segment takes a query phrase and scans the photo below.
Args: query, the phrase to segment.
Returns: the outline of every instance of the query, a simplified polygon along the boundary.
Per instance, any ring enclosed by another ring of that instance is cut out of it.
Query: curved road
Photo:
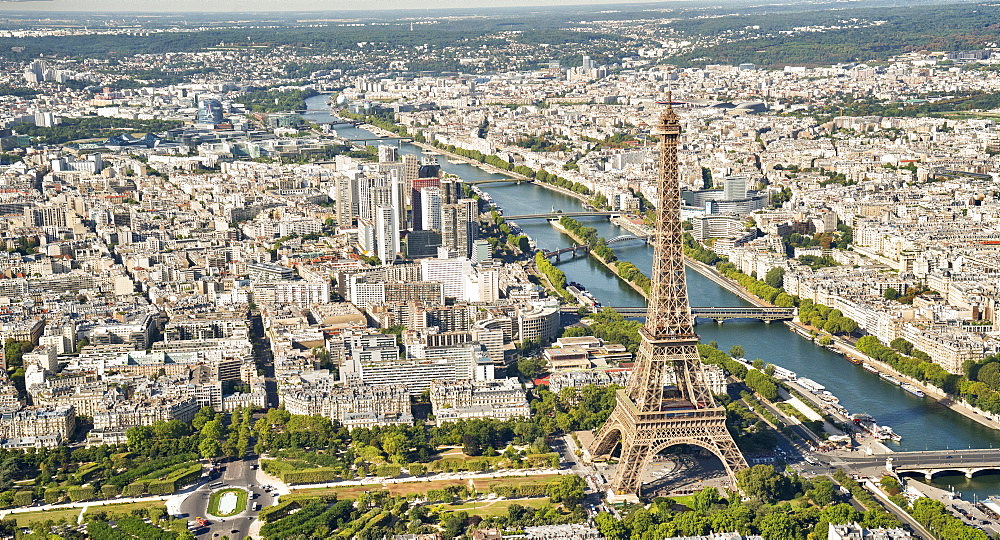
[[[211,523],[206,527],[202,527],[193,531],[198,539],[209,539],[227,537],[231,540],[243,539],[249,536],[250,528],[256,521],[258,512],[253,510],[254,503],[259,503],[262,508],[274,504],[276,495],[265,492],[260,483],[264,477],[257,467],[257,457],[221,463],[224,468],[221,474],[215,473],[211,480],[200,486],[179,503],[175,513],[183,515],[190,523],[194,523],[195,517],[204,517]],[[232,487],[240,488],[250,492],[246,509],[234,516],[223,518],[218,518],[208,515],[207,509],[210,496],[213,492]],[[221,486],[215,484],[222,482]]]

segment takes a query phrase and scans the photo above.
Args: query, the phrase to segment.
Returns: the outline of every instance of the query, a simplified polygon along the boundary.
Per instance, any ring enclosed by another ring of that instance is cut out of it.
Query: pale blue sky
[[[419,0],[206,0],[68,0],[22,1],[16,2],[0,0],[0,11],[79,11],[100,13],[115,12],[153,12],[164,13],[197,12],[299,11],[384,10],[489,7],[539,6],[544,5],[615,4],[615,0]],[[627,3],[643,3],[643,0],[633,0]]]

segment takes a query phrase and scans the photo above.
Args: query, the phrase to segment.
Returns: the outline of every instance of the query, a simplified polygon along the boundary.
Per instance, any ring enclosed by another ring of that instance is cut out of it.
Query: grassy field
[[[419,482],[411,482],[382,485],[377,484],[369,485],[293,490],[290,495],[282,498],[283,501],[292,498],[305,498],[331,495],[335,495],[341,499],[352,499],[367,491],[376,491],[387,490],[394,496],[425,492],[432,489],[440,489],[456,485],[469,485],[467,480],[454,479],[456,480],[443,480]]]
[[[99,512],[103,512],[109,514],[131,514],[133,510],[146,510],[150,508],[157,507],[165,508],[165,501],[145,501],[147,502],[126,503],[98,506],[92,506],[87,508],[85,515],[89,515]]]
[[[44,522],[48,520],[53,520],[57,522],[61,522],[69,518],[75,521],[80,516],[81,508],[72,508],[70,509],[58,509],[24,513],[14,514],[8,517],[14,518],[18,526],[25,527],[34,522]]]
[[[235,488],[230,488],[214,492],[210,497],[208,507],[208,515],[219,517],[229,517],[244,512],[247,508],[248,494],[246,490]],[[230,512],[220,513],[219,507],[222,499],[227,493],[234,493],[237,497],[234,509]]]
[[[546,475],[516,476],[509,477],[478,479],[473,480],[476,490],[480,492],[486,492],[491,484],[497,484],[515,486],[547,484],[562,476],[558,474],[548,474]]]
[[[444,507],[444,511],[467,511],[470,515],[474,515],[482,517],[501,516],[507,516],[509,506],[516,504],[522,506],[538,509],[550,503],[549,497],[540,497],[539,498],[521,499],[510,499],[490,501],[476,501],[453,505],[448,505]]]
[[[453,479],[446,480],[423,481],[355,486],[303,489],[293,490],[290,495],[283,497],[282,500],[307,498],[334,495],[341,499],[352,499],[367,491],[374,491],[385,490],[395,496],[423,493],[432,489],[442,489],[450,486],[461,485],[468,485],[469,480]],[[479,479],[472,480],[474,486],[477,491],[483,493],[487,492],[491,484],[495,484],[515,486],[532,485],[546,485],[559,477],[558,473],[546,475],[519,476]]]

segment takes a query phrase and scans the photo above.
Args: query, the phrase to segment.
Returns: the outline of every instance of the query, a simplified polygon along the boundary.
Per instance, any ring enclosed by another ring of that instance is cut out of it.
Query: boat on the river
[[[853,357],[849,355],[845,355],[846,359],[853,364],[857,365],[861,365],[862,361],[858,358]]]
[[[901,383],[901,388],[909,393],[921,398],[925,396],[925,393],[916,386],[909,383]]]
[[[897,379],[890,375],[885,373],[879,373],[879,377],[888,382],[895,385],[899,385],[900,383]]]
[[[877,368],[869,364],[863,364],[863,368],[867,371],[874,374],[878,374],[879,372]]]
[[[813,339],[812,334],[808,331],[795,326],[790,326],[790,330],[807,339]]]
[[[852,421],[863,431],[880,440],[890,440],[896,442],[901,441],[901,436],[895,433],[890,426],[880,426],[873,417],[866,413],[858,413],[851,416]]]
[[[815,395],[822,400],[829,403],[838,404],[840,399],[830,392],[826,390],[821,390],[823,391],[816,392]]]

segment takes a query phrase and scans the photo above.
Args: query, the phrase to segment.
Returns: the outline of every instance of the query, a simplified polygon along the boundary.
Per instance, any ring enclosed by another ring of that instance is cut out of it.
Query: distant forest
[[[842,21],[853,19],[887,21],[879,26],[821,32],[811,32],[748,40],[702,48],[672,59],[681,65],[727,64],[752,63],[762,67],[779,67],[787,65],[828,65],[836,63],[879,61],[902,53],[921,50],[952,51],[980,49],[987,43],[1000,41],[1000,4],[960,4],[858,9],[728,17],[684,21],[678,25],[689,35],[710,35],[754,25],[760,26],[760,33],[771,33],[799,26],[843,25]]]
[[[582,53],[613,61],[623,56],[634,56],[639,47],[656,46],[656,39],[669,35],[695,40],[700,37],[723,36],[724,42],[662,60],[681,66],[750,63],[763,67],[880,61],[897,54],[917,50],[953,51],[975,49],[1000,41],[1000,4],[962,4],[843,8],[843,3],[804,6],[704,7],[685,3],[652,9],[621,5],[611,12],[550,9],[512,11],[501,16],[490,11],[482,18],[440,18],[432,24],[415,24],[389,17],[400,14],[386,12],[387,21],[375,25],[312,27],[280,22],[269,28],[213,28],[197,32],[156,32],[140,35],[0,38],[0,59],[24,61],[44,55],[62,57],[123,57],[135,54],[196,51],[224,46],[240,48],[288,46],[318,53],[373,49],[412,52],[426,44],[436,54],[425,60],[411,59],[410,69],[440,71],[464,69],[442,49],[502,45],[509,39],[529,45],[550,44],[549,53],[566,66],[574,64]],[[629,23],[602,28],[600,21],[650,20],[660,18],[671,19],[661,35],[646,40],[627,35]],[[821,31],[785,33],[797,27],[850,26],[855,18],[862,22],[887,21],[878,26]],[[187,74],[168,74],[155,71],[135,75],[168,83]],[[434,17],[428,11],[420,17]]]

